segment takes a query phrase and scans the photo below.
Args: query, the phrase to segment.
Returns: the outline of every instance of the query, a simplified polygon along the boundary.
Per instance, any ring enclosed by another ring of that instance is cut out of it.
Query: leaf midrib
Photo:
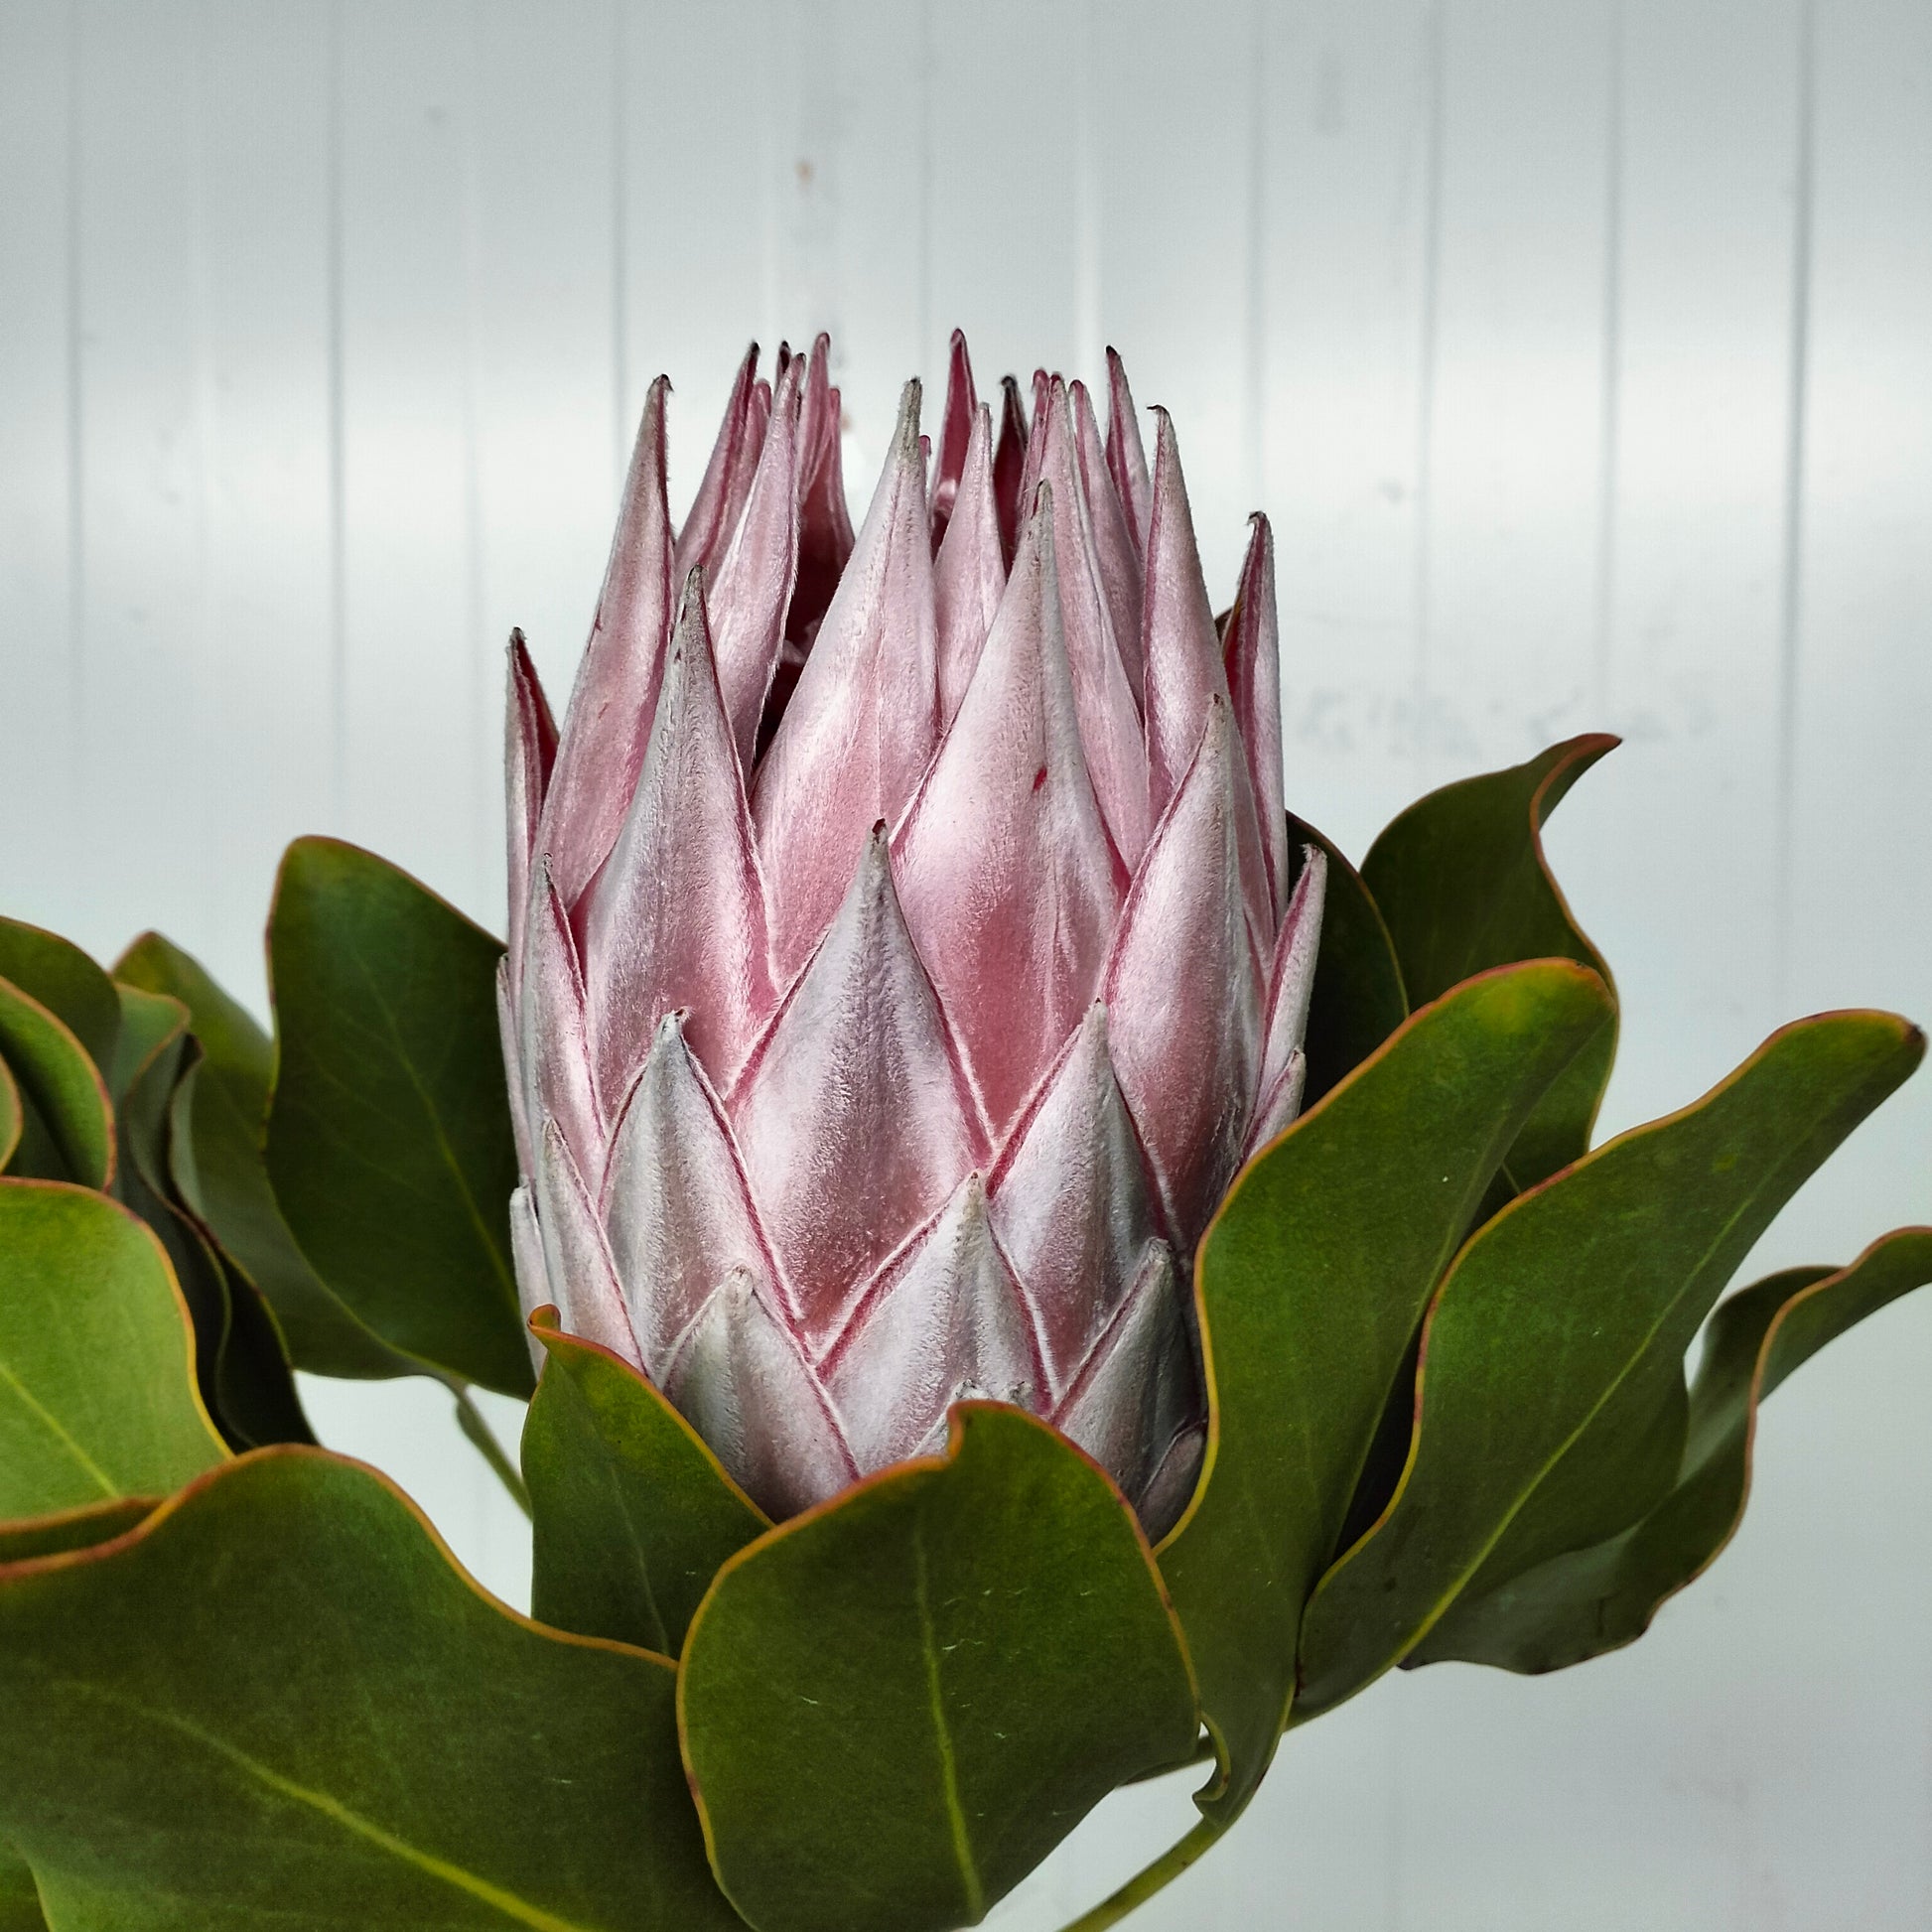
[[[81,1680],[66,1679],[59,1684],[62,1689],[119,1709],[144,1722],[174,1731],[221,1757],[270,1792],[313,1811],[406,1864],[481,1901],[534,1932],[604,1932],[601,1928],[554,1914],[466,1868],[426,1851],[371,1821],[327,1792],[315,1790],[277,1771],[234,1744],[178,1714],[159,1709],[136,1698]]]
[[[125,1494],[86,1452],[55,1415],[42,1404],[4,1361],[0,1361],[0,1379],[25,1408],[74,1460],[107,1500],[120,1500]]]

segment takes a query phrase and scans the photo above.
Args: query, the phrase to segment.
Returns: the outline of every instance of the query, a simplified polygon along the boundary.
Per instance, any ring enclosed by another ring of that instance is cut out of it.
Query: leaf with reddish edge
[[[678,1754],[670,1660],[546,1628],[503,1608],[462,1573],[410,1502],[373,1470],[312,1449],[260,1450],[196,1483],[114,1543],[0,1569],[0,1833],[34,1870],[51,1924],[122,1932],[191,1924],[201,1932],[338,1932],[345,1925],[523,1926],[537,1932],[726,1932],[737,1923],[712,1881]]]
[[[1133,1515],[1105,1474],[1055,1433],[1018,1411],[976,1401],[953,1407],[948,1457],[899,1463],[768,1533],[725,1564],[693,1620],[679,1673],[680,1732],[714,1866],[730,1898],[759,1932],[930,1932],[976,1921],[1111,1789],[1143,1773],[1187,1760],[1198,1732],[1194,1689],[1173,1613]]]
[[[1394,1501],[1321,1582],[1304,1617],[1298,1721],[1330,1709],[1414,1652],[1465,1588],[1493,1589],[1552,1556],[1620,1534],[1666,1498],[1686,1438],[1682,1357],[1725,1282],[1795,1189],[1923,1057],[1924,1035],[1894,1015],[1856,1012],[1819,1016],[1782,1029],[1719,1086],[1684,1110],[1625,1134],[1511,1203],[1467,1242],[1435,1297],[1424,1328],[1414,1439]]]
[[[609,1350],[561,1330],[554,1308],[536,1310],[529,1326],[547,1355],[524,1425],[520,1456],[533,1518],[532,1609],[539,1621],[675,1655],[681,1647],[692,1615],[722,1562],[769,1528],[769,1521],[741,1491],[697,1434],[653,1385]]]
[[[94,1547],[130,1532],[160,1505],[161,1497],[127,1495],[45,1515],[0,1524],[0,1566]]]
[[[5,1171],[19,1144],[23,1126],[22,1104],[18,1088],[4,1059],[0,1059],[0,1173]]]
[[[1331,1555],[1346,1505],[1419,1315],[1512,1139],[1545,1090],[1609,1022],[1608,996],[1598,978],[1567,961],[1541,961],[1485,973],[1418,1012],[1371,1057],[1242,1172],[1201,1242],[1195,1288],[1209,1391],[1209,1448],[1192,1503],[1159,1552],[1200,1678],[1204,1714],[1220,1747],[1221,1773],[1196,1802],[1223,1829],[1249,1801],[1272,1757],[1293,1694],[1296,1635],[1305,1602]]]
[[[224,1458],[226,1452],[193,1387],[193,1333],[172,1272],[156,1237],[136,1217],[101,1193],[57,1180],[0,1180],[0,1522],[63,1512],[125,1498],[168,1493]]]
[[[111,1082],[116,1060],[119,1007],[107,975],[89,955],[65,937],[21,921],[0,917],[0,975],[51,1011],[70,1030],[105,1079]]]
[[[115,981],[175,998],[185,1004],[204,1057],[184,1069],[170,1101],[167,1151],[169,1189],[219,1246],[225,1264],[244,1275],[269,1304],[295,1366],[328,1376],[372,1378],[426,1372],[427,1366],[387,1347],[321,1282],[298,1248],[276,1202],[265,1165],[263,1142],[274,1064],[274,1045],[252,1017],[195,958],[155,931],[139,936],[114,964]]]
[[[1335,844],[1312,825],[1291,813],[1287,815],[1289,852],[1298,878],[1301,846],[1313,844],[1327,856],[1327,878],[1317,965],[1304,1039],[1308,1068],[1304,1112],[1371,1054],[1410,1016],[1409,998],[1387,925],[1360,875]]]
[[[1551,1558],[1485,1595],[1459,1597],[1404,1666],[1455,1659],[1527,1673],[1562,1669],[1632,1642],[1645,1632],[1662,1604],[1699,1578],[1716,1561],[1741,1521],[1749,1490],[1758,1406],[1797,1366],[1859,1321],[1932,1279],[1932,1228],[1905,1228],[1883,1236],[1844,1269],[1797,1268],[1773,1276],[1720,1303],[1706,1331],[1703,1356],[1688,1395],[1688,1425],[1681,1466],[1665,1498],[1622,1535]]]
[[[1411,1002],[1425,1002],[1477,971],[1523,958],[1567,956],[1596,972],[1616,995],[1608,966],[1576,922],[1547,863],[1540,838],[1544,823],[1580,776],[1620,741],[1594,733],[1571,739],[1518,765],[1449,784],[1409,806],[1378,836],[1360,870],[1386,922]],[[1550,1092],[1509,1154],[1505,1183],[1512,1192],[1544,1179],[1586,1152],[1613,1059],[1617,1035],[1612,1027]]]
[[[279,873],[267,935],[279,1054],[267,1131],[266,1164],[279,1207],[306,1260],[329,1289],[376,1335],[403,1353],[492,1390],[527,1398],[534,1381],[510,1258],[508,1202],[517,1174],[496,1006],[495,977],[501,944],[400,869],[347,843],[311,837],[291,845]]]
[[[4,978],[0,980],[0,1058],[5,1060],[23,1102],[20,1136],[11,1161],[11,1172],[25,1176],[71,1180],[98,1190],[110,1184],[116,1161],[111,1102],[101,1074],[75,1035],[51,1009]]]

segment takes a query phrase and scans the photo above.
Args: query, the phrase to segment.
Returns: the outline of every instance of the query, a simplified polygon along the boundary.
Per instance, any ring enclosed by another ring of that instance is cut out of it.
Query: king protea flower
[[[1111,354],[1107,440],[1083,385],[1036,374],[1030,420],[1009,377],[998,444],[957,335],[935,463],[909,381],[883,473],[856,540],[846,511],[826,338],[761,380],[748,353],[690,514],[674,532],[666,497],[665,379],[650,388],[591,638],[559,736],[520,638],[511,641],[508,734],[510,939],[499,987],[523,1180],[511,1204],[522,1296],[640,1369],[685,1415],[751,1496],[776,1516],[798,1511],[884,1464],[944,1447],[948,1405],[971,1396],[1017,1404],[1047,1420],[1109,1470],[1155,1532],[1176,1517],[1199,1465],[1205,1413],[1189,1283],[1192,1250],[1241,1162],[1294,1119],[1324,878],[1314,853],[1290,887],[1270,531],[1257,515],[1235,603],[1218,626],[1203,581],[1173,429],[1160,411],[1151,469],[1120,361]]]

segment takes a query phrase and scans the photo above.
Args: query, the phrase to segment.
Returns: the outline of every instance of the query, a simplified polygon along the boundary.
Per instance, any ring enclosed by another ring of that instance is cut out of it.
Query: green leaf
[[[976,1922],[1112,1788],[1146,1771],[1186,1760],[1197,1733],[1195,1698],[1171,1611],[1133,1516],[1105,1476],[1057,1435],[1016,1410],[973,1402],[954,1406],[948,1458],[898,1464],[769,1533],[725,1564],[690,1627],[680,1673],[679,1710],[687,1759],[719,1880],[744,1916],[762,1932],[926,1932]]]
[[[24,1102],[21,1139],[12,1161],[13,1173],[42,1178],[70,1179],[97,1190],[110,1184],[115,1157],[111,1105],[99,1072],[75,1035],[51,1009],[7,980],[0,978],[0,1057],[6,1060]]]
[[[724,1932],[736,1923],[711,1880],[678,1754],[669,1660],[544,1629],[503,1608],[457,1570],[413,1506],[375,1472],[310,1449],[262,1450],[195,1485],[118,1545],[0,1572],[0,1830],[35,1870],[51,1923],[64,1931],[339,1932],[345,1926],[533,1927],[539,1932]]]
[[[1615,991],[1607,964],[1577,925],[1548,866],[1541,843],[1541,827],[1577,779],[1619,741],[1590,734],[1559,744],[1524,764],[1446,785],[1406,808],[1378,837],[1363,864],[1362,877],[1387,922],[1411,1000],[1420,1004],[1478,971],[1522,959],[1565,956],[1592,969]],[[1506,1168],[1514,1188],[1532,1185],[1585,1154],[1615,1053],[1614,1026],[1552,1088],[1513,1148]]]
[[[140,1220],[103,1195],[60,1181],[0,1179],[0,1521],[72,1509],[113,1499],[168,1493],[221,1459],[224,1451],[195,1392],[187,1314],[160,1245]]]
[[[1160,1552],[1202,1686],[1203,1709],[1219,1742],[1224,1771],[1203,1807],[1232,1822],[1260,1782],[1288,1714],[1302,1607],[1334,1549],[1347,1503],[1420,1314],[1505,1151],[1545,1089],[1610,1021],[1601,981],[1568,962],[1549,961],[1483,974],[1411,1017],[1394,1036],[1239,1177],[1203,1240],[1195,1282],[1211,1403],[1207,1460],[1189,1512]]]
[[[175,1191],[234,1265],[268,1301],[295,1366],[326,1376],[371,1378],[423,1372],[425,1365],[386,1346],[318,1278],[287,1228],[269,1181],[262,1148],[274,1061],[274,1045],[248,1013],[193,957],[156,932],[137,938],[115,965],[117,979],[182,1001],[206,1057],[186,1071],[174,1095],[169,1167]]]
[[[23,1126],[22,1105],[18,1088],[4,1058],[0,1058],[0,1172],[4,1172],[19,1145]]]
[[[1618,1534],[1663,1500],[1685,1439],[1681,1360],[1722,1287],[1792,1192],[1921,1059],[1924,1036],[1895,1015],[1848,1012],[1800,1022],[1774,1035],[1751,1058],[1694,1106],[1618,1138],[1511,1206],[1472,1236],[1447,1277],[1427,1317],[1418,1390],[1418,1426],[1404,1480],[1386,1514],[1322,1581],[1304,1621],[1300,1717],[1331,1708],[1417,1648],[1462,1589],[1492,1590],[1550,1556]]]
[[[0,1524],[0,1565],[94,1547],[117,1538],[138,1526],[158,1505],[160,1498],[135,1496],[111,1499],[52,1514]]]
[[[1313,1104],[1374,1051],[1407,1018],[1411,1007],[1388,928],[1360,874],[1333,843],[1310,823],[1288,814],[1290,847],[1313,844],[1327,856],[1327,879],[1316,971],[1305,1035],[1307,1065],[1305,1108]]]
[[[41,1911],[38,1891],[30,1868],[4,1846],[0,1844],[0,1932],[46,1932],[46,1921]]]
[[[528,1397],[534,1384],[509,1255],[508,1200],[517,1176],[493,986],[500,944],[407,875],[362,850],[331,840],[304,839],[291,846],[281,868],[268,931],[279,1056],[267,1138],[267,1169],[288,1227],[323,1283],[381,1339],[407,1354],[498,1392]]]
[[[201,1227],[175,1198],[168,1175],[170,1127],[177,1088],[199,1060],[200,1044],[188,1035],[189,1010],[172,997],[119,986],[123,1007],[120,1052],[124,1089],[117,1111],[122,1154],[114,1190],[158,1235],[173,1267],[195,1328],[198,1379],[204,1402],[231,1448],[245,1449],[278,1442],[315,1440],[300,1407],[287,1354],[271,1315],[250,1284],[227,1269]]]
[[[521,1461],[533,1519],[532,1609],[539,1620],[587,1635],[607,1637],[673,1654],[681,1649],[691,1617],[722,1563],[770,1527],[687,1422],[649,1382],[608,1350],[560,1330],[554,1309],[542,1309],[530,1324],[547,1357],[523,1427]]]
[[[0,975],[56,1015],[74,1035],[104,1077],[110,1077],[115,1063],[120,1008],[108,976],[84,951],[57,934],[15,919],[0,918]]]
[[[1662,1603],[1702,1576],[1728,1542],[1742,1517],[1748,1491],[1757,1407],[1789,1373],[1848,1328],[1932,1278],[1932,1229],[1910,1227],[1884,1236],[1845,1269],[1802,1268],[1782,1272],[1719,1304],[1706,1333],[1703,1356],[1688,1399],[1688,1427],[1681,1466],[1665,1499],[1622,1535],[1549,1559],[1486,1596],[1458,1598],[1409,1661],[1412,1665],[1455,1658],[1528,1673],[1561,1669],[1629,1643],[1644,1634]]]

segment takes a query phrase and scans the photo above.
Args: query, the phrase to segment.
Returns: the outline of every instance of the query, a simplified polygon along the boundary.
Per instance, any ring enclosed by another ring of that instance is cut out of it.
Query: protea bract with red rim
[[[694,503],[678,530],[668,514],[664,378],[650,388],[592,636],[559,734],[520,639],[511,646],[508,728],[510,938],[498,989],[523,1178],[511,1207],[521,1294],[650,1376],[765,1509],[788,1515],[882,1465],[942,1447],[950,1404],[987,1396],[1044,1417],[1106,1466],[1156,1534],[1177,1516],[1200,1460],[1205,1409],[1188,1283],[1193,1248],[1242,1160],[1295,1118],[1325,872],[1320,854],[1291,855],[1282,800],[1279,681],[1270,530],[1257,516],[1236,599],[1218,623],[1202,576],[1173,426],[1158,410],[1151,465],[1119,358],[1112,358],[1107,436],[1082,383],[1036,374],[1030,422],[1010,378],[998,445],[957,335],[935,453],[911,381],[863,527],[846,518],[828,342],[778,359],[768,382],[747,354]]]

